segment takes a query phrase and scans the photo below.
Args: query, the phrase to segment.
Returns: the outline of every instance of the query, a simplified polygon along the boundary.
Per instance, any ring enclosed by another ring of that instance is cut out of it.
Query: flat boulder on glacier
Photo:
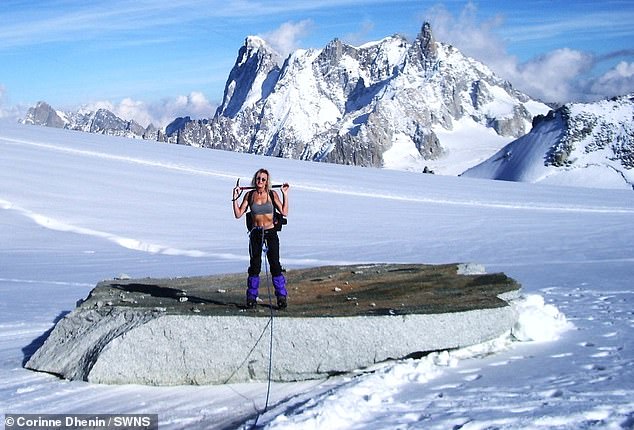
[[[165,279],[117,279],[100,282],[75,309],[58,322],[48,337],[25,365],[29,369],[52,373],[68,379],[99,383],[168,385],[232,383],[267,379],[271,362],[271,378],[276,381],[291,381],[320,378],[364,368],[385,360],[416,356],[432,351],[468,346],[492,339],[510,330],[518,317],[509,301],[519,296],[520,284],[502,273],[488,274],[478,265],[371,264],[321,267],[288,271],[289,307],[281,312],[268,304],[267,280],[263,272],[260,290],[261,301],[256,310],[244,309],[245,274]]]

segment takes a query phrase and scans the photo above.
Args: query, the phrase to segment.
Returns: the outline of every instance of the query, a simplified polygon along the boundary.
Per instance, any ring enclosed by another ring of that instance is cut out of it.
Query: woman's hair
[[[256,180],[259,174],[263,173],[267,175],[266,190],[268,194],[271,190],[271,177],[267,169],[262,168],[255,172],[253,176],[251,183],[254,187],[257,185]]]

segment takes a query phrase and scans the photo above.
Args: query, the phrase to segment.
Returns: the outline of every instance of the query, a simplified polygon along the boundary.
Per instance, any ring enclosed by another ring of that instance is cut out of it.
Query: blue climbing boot
[[[272,278],[275,291],[275,294],[277,298],[277,305],[278,309],[287,309],[287,298],[286,281],[283,275],[279,275]]]
[[[260,280],[259,276],[249,276],[247,279],[246,304],[247,309],[252,309],[256,307]]]

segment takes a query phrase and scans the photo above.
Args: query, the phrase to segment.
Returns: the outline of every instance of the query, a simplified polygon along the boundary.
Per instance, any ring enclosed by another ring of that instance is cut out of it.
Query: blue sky
[[[0,38],[0,116],[22,115],[27,108],[44,99],[58,109],[73,110],[82,105],[107,107],[122,116],[134,117],[141,122],[163,122],[178,115],[209,117],[222,96],[225,82],[246,35],[259,34],[283,52],[299,48],[321,48],[334,37],[356,45],[398,33],[413,39],[425,21],[430,21],[437,40],[453,44],[465,53],[482,61],[522,91],[547,101],[590,100],[634,91],[634,0],[625,0],[443,1],[322,0],[318,1],[185,0],[149,1],[2,0]]]

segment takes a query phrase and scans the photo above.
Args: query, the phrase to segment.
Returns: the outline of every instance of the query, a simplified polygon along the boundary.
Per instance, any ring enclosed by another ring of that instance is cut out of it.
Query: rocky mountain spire
[[[420,32],[416,40],[415,45],[418,45],[423,56],[427,58],[437,58],[437,49],[435,40],[432,33],[431,26],[430,22],[425,22],[422,27]]]
[[[262,39],[256,36],[250,36],[245,39],[245,44],[240,48],[236,62],[228,78],[225,88],[223,101],[216,112],[216,116],[221,115],[232,118],[241,109],[267,97],[272,90],[279,76],[280,70],[279,65],[281,58],[280,54],[275,51]]]
[[[406,64],[425,75],[427,75],[429,71],[436,67],[438,58],[438,47],[432,32],[430,23],[425,22],[422,27],[420,32],[410,47],[407,57]]]

